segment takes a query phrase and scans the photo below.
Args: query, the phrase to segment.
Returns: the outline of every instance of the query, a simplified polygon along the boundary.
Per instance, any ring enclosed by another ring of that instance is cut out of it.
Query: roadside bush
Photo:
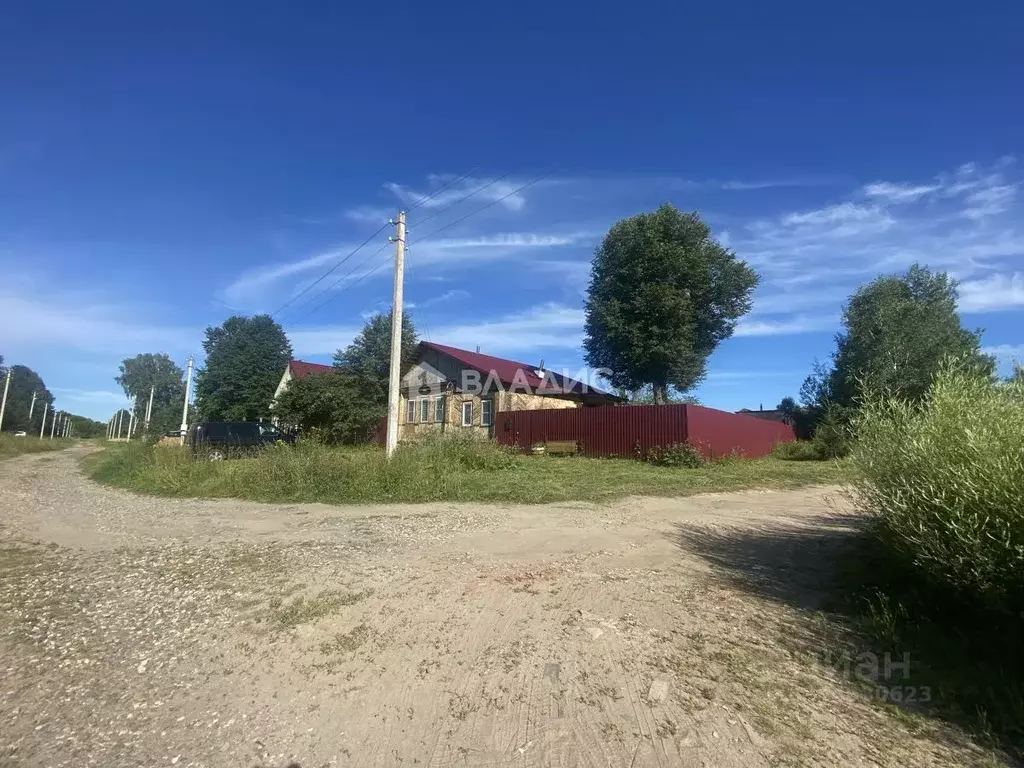
[[[913,654],[926,683],[933,684],[942,703],[974,720],[975,725],[1024,742],[1024,665],[1018,649],[1024,630],[1024,383],[1001,384],[954,362],[945,364],[921,404],[868,395],[853,423],[858,438],[853,450],[853,498],[858,508],[871,516],[869,547],[859,558],[858,598],[867,610],[865,626],[890,652],[897,643]]]
[[[699,468],[705,464],[706,460],[698,447],[688,442],[682,442],[654,448],[648,452],[648,462],[659,466],[689,468]]]
[[[776,444],[772,450],[772,456],[781,460],[796,461],[810,461],[821,460],[824,458],[820,451],[818,446],[812,441],[806,440],[798,440],[790,442],[781,442]]]

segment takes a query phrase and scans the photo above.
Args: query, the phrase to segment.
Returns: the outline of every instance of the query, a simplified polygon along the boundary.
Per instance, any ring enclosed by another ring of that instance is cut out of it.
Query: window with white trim
[[[420,423],[428,423],[430,420],[430,399],[425,397],[420,399]]]
[[[473,405],[472,401],[467,401],[462,403],[462,427],[472,426],[473,412]]]
[[[407,423],[414,423],[416,414],[416,405],[415,400],[411,399],[407,399]]]
[[[481,426],[490,426],[492,422],[493,399],[485,399],[481,401]]]
[[[445,405],[445,397],[442,395],[434,398],[434,421],[438,423],[444,423]]]

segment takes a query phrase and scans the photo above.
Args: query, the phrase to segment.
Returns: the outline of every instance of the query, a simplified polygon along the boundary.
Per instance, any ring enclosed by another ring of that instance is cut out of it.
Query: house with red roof
[[[542,362],[536,365],[509,360],[423,340],[418,346],[414,358],[407,366],[402,378],[399,419],[401,439],[408,439],[429,431],[460,431],[493,436],[496,415],[499,411],[569,408],[615,404],[623,399],[562,373],[545,369]]]
[[[288,388],[289,384],[293,379],[306,377],[313,373],[333,372],[336,369],[331,365],[327,365],[302,361],[294,360],[290,360],[275,391],[274,398],[275,403],[280,395]]]

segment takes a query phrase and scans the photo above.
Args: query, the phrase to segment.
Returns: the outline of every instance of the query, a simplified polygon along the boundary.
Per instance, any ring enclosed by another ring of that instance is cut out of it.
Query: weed
[[[447,438],[400,446],[392,462],[386,462],[383,451],[370,447],[331,447],[306,443],[290,447],[272,447],[251,458],[219,462],[196,461],[180,446],[151,446],[140,444],[113,446],[84,462],[92,479],[133,490],[167,496],[202,497],[230,497],[275,502],[366,503],[445,501],[479,501],[541,503],[567,500],[604,500],[634,495],[681,496],[702,492],[761,487],[783,488],[842,481],[846,472],[845,464],[833,462],[785,462],[773,458],[705,464],[689,471],[625,459],[593,459],[578,457],[534,457],[510,453],[489,442],[477,439],[446,442]]]

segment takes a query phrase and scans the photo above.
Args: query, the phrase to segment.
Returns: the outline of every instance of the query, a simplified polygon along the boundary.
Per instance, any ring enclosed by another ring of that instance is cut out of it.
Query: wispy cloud
[[[523,184],[519,182],[489,178],[467,178],[440,192],[455,176],[434,175],[429,178],[427,188],[416,189],[399,183],[388,183],[384,186],[403,202],[409,205],[417,204],[426,209],[437,209],[449,206],[464,198],[482,202],[500,201],[499,205],[510,211],[521,211],[527,203],[524,193],[515,191]],[[471,192],[473,197],[466,198]]]
[[[419,307],[423,308],[454,301],[461,298],[466,298],[471,295],[468,291],[460,289],[456,289],[447,291],[439,295],[424,300],[419,303]]]
[[[882,198],[893,203],[904,203],[917,201],[926,195],[939,191],[942,187],[938,184],[922,185],[915,185],[903,183],[877,182],[866,185],[862,190],[867,197]]]
[[[965,312],[979,312],[1004,310],[1024,307],[1024,273],[1015,273],[1011,274],[994,274],[981,279],[966,281],[960,284],[960,293],[959,308]]]
[[[1007,362],[1015,360],[1024,360],[1024,344],[1012,345],[1014,344],[1001,344],[992,346],[983,347],[981,351],[985,354],[991,355],[995,357],[1001,362]]]
[[[746,337],[788,335],[836,329],[839,319],[838,315],[821,315],[819,316],[799,316],[777,320],[760,319],[755,316],[749,316],[740,320],[734,332],[735,337]]]
[[[584,317],[582,309],[556,304],[541,304],[518,313],[509,314],[492,320],[482,320],[429,327],[433,341],[471,350],[480,345],[482,352],[501,356],[541,349],[576,349],[581,345]],[[316,356],[329,355],[350,343],[360,329],[349,326],[325,326],[288,332],[296,356]]]
[[[24,294],[0,293],[0,350],[38,353],[40,348],[73,350],[79,353],[119,355],[129,355],[148,350],[173,353],[194,349],[201,339],[201,329],[155,324],[144,320],[145,315],[140,307],[113,304],[93,299],[83,300],[70,294]]]

